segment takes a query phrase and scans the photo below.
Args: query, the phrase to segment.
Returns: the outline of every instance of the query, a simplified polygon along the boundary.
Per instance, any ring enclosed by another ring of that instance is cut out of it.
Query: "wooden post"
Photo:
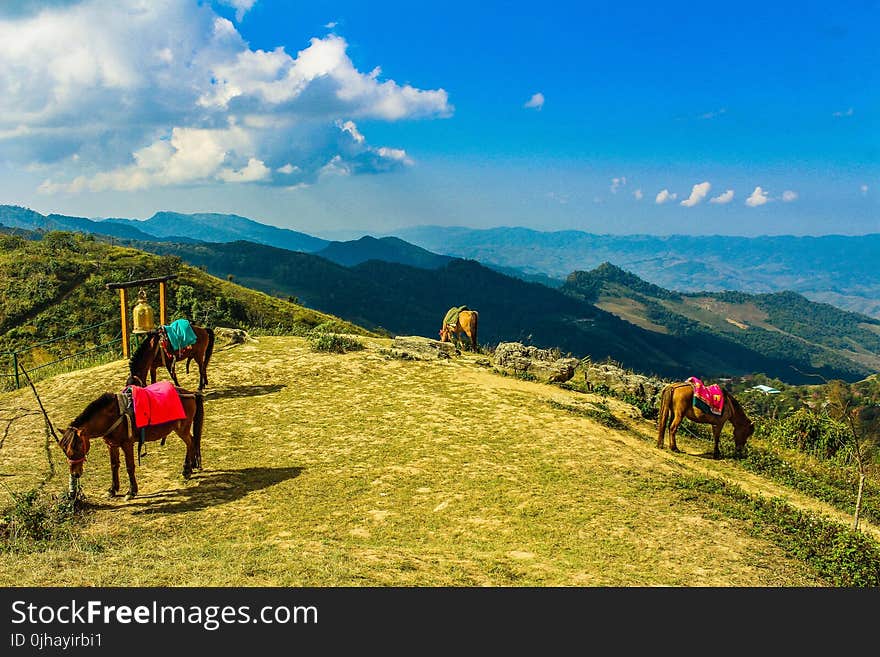
[[[127,289],[123,287],[119,288],[121,309],[122,342],[123,356],[125,358],[129,358],[130,354],[129,333],[128,329],[127,316],[128,311],[127,304]]]
[[[166,282],[162,280],[159,284],[159,303],[160,325],[166,325]]]

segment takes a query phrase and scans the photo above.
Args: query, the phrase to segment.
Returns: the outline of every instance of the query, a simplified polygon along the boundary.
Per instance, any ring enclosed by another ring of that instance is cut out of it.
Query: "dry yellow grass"
[[[654,425],[635,416],[631,407],[611,400],[608,404],[630,427],[615,431],[555,404],[584,405],[597,397],[495,374],[472,357],[432,362],[391,360],[382,353],[390,341],[365,337],[366,350],[344,354],[315,353],[301,337],[262,337],[258,342],[216,351],[210,368],[203,447],[204,470],[185,482],[180,477],[184,446],[173,434],[163,448],[153,444],[137,472],[141,496],[132,501],[103,499],[110,480],[106,449],[95,443],[82,481],[89,501],[97,505],[81,532],[85,546],[25,554],[0,554],[0,584],[7,586],[89,585],[100,586],[473,586],[822,586],[822,582],[803,564],[786,556],[778,547],[750,534],[746,526],[676,492],[670,480],[687,473],[722,477],[763,495],[783,497],[831,515],[840,515],[739,469],[732,461],[706,459],[706,445],[680,436],[680,456],[656,449]],[[66,485],[66,462],[57,446],[49,444],[39,416],[17,419],[0,447],[0,478],[10,490],[27,490],[55,472],[46,485],[60,492]],[[128,371],[125,360],[41,381],[37,386],[54,423],[61,428],[103,391],[120,389]],[[1,414],[37,408],[30,390],[0,395]],[[182,376],[183,386],[195,387],[197,375]]]

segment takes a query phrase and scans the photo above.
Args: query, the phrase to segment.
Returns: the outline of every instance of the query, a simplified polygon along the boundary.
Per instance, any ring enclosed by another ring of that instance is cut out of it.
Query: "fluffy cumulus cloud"
[[[622,187],[626,185],[626,177],[614,177],[612,181],[610,188],[611,193],[616,194]]]
[[[532,95],[529,100],[525,101],[524,107],[534,109],[540,110],[543,106],[545,102],[545,98],[543,94],[539,92]]]
[[[733,200],[734,196],[734,190],[727,190],[717,196],[710,199],[709,203],[720,204],[728,204]]]
[[[300,52],[252,50],[231,22],[215,14],[209,3],[192,0],[75,0],[41,3],[40,10],[0,13],[0,160],[47,173],[44,192],[115,189],[130,190],[173,185],[213,183],[254,183],[291,186],[316,181],[328,168],[349,174],[385,172],[412,164],[412,159],[400,147],[371,145],[355,124],[362,120],[390,121],[450,116],[453,110],[443,89],[423,90],[382,78],[380,67],[362,73],[349,58],[345,39],[334,34],[312,39]],[[254,0],[227,0],[243,16],[254,4]]]
[[[782,202],[790,202],[794,201],[798,198],[798,194],[794,191],[790,190],[785,190],[782,194]]]
[[[768,194],[759,186],[757,186],[751,195],[746,199],[745,203],[750,207],[757,207],[766,204],[769,200]]]
[[[655,204],[663,204],[667,202],[674,201],[677,197],[677,193],[671,193],[666,189],[662,189],[657,195],[655,199]]]
[[[236,10],[236,20],[240,22],[248,11],[253,7],[257,0],[219,0],[223,4],[231,7]]]
[[[711,188],[711,184],[706,181],[693,185],[690,196],[681,202],[681,205],[687,207],[693,207],[702,201],[707,195]]]

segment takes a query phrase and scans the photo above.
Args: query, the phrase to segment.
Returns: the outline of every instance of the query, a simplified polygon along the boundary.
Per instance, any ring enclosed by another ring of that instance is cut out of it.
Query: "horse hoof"
[[[111,499],[117,496],[117,491],[116,491],[112,489],[108,490],[106,494],[107,498],[111,498]]]
[[[136,497],[136,493],[134,492],[129,491],[125,496],[124,500],[129,501]]]

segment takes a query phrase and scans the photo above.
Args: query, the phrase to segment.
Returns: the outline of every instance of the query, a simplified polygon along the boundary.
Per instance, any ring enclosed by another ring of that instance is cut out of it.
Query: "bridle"
[[[125,420],[126,422],[129,435],[133,435],[131,424],[131,419],[128,413],[125,412],[121,398],[120,400],[121,395],[117,395],[117,400],[120,410],[120,415],[103,433],[90,439],[91,440],[99,440],[104,439],[109,435]],[[76,436],[80,439],[83,455],[81,458],[75,459],[67,458],[70,465],[85,462],[87,455],[86,450],[85,439],[80,432],[81,428],[70,425],[67,430],[73,430]]]

